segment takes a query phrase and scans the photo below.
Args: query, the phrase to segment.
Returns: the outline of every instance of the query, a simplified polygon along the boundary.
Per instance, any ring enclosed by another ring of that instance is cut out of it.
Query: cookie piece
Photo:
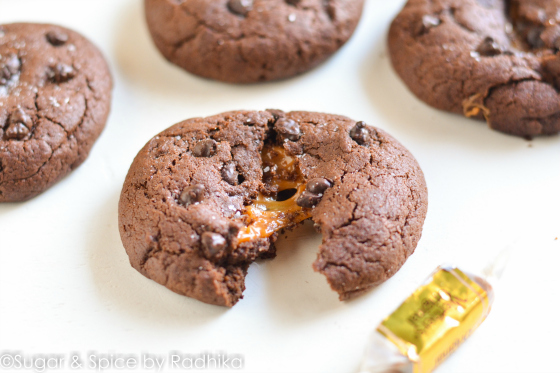
[[[313,269],[325,275],[332,288],[345,300],[362,293],[390,278],[413,252],[420,237],[427,209],[427,190],[422,171],[413,157],[403,146],[385,132],[341,116],[307,112],[284,113],[276,109],[261,112],[243,111],[225,113],[210,117],[190,119],[175,125],[151,139],[136,157],[125,180],[119,203],[119,227],[122,240],[133,267],[146,276],[176,292],[212,304],[231,307],[241,298],[248,266],[257,259],[273,258],[275,254],[274,242],[279,231],[292,228],[306,219],[312,219],[324,237]]]
[[[98,49],[82,36],[71,30],[56,25],[19,23],[0,25],[0,202],[24,201],[37,195],[54,184],[83,162],[105,125],[110,107],[112,80],[106,62]]]
[[[155,44],[166,59],[192,73],[207,78],[233,83],[252,83],[287,78],[307,71],[318,65],[338,50],[353,34],[362,12],[364,0],[190,0],[145,0],[145,10],[148,26]]]
[[[560,133],[560,53],[560,0],[410,0],[391,25],[388,41],[391,60],[395,70],[413,93],[428,104],[436,108],[487,121],[488,125],[493,129],[514,135],[528,137]]]

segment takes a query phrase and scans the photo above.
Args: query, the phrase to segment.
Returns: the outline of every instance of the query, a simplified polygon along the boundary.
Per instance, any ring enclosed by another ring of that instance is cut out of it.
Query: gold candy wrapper
[[[433,371],[471,335],[485,319],[490,311],[494,298],[493,288],[488,281],[481,277],[469,274],[451,266],[441,266],[396,310],[380,324],[372,335],[359,373],[428,373]],[[505,267],[505,261],[496,262],[486,270],[485,278],[499,278]]]

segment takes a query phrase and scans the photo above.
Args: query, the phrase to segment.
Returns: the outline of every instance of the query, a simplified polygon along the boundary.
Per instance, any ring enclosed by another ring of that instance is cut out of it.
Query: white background
[[[245,355],[245,372],[356,372],[368,334],[387,315],[439,264],[450,261],[476,271],[505,246],[513,245],[515,250],[490,317],[470,339],[439,368],[437,372],[560,372],[556,356],[560,341],[558,270],[560,257],[560,193],[560,137],[527,141],[488,130],[484,124],[433,110],[413,97],[392,71],[385,47],[388,25],[405,1],[369,0],[355,36],[339,53],[315,70],[284,82],[245,86],[230,85],[199,79],[165,62],[152,45],[143,19],[142,0],[0,0],[0,23],[19,21],[51,22],[73,28],[91,39],[107,56],[115,81],[112,112],[105,130],[85,164],[50,190],[29,202],[0,205],[0,352],[45,353],[79,353],[166,354],[174,350],[190,353],[226,351]],[[178,295],[140,275],[130,267],[117,230],[117,205],[122,184],[134,155],[152,136],[180,120],[243,108],[323,111],[346,115],[387,130],[412,151],[423,168],[429,188],[429,209],[422,239],[415,254],[395,276],[379,288],[356,300],[341,304],[323,277],[310,269],[321,238],[306,225],[278,242],[279,256],[273,261],[251,265],[244,298],[231,310],[204,304]]]

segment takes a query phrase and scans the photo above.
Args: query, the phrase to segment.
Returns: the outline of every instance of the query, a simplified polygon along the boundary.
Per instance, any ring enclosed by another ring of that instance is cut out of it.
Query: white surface
[[[186,73],[165,62],[152,45],[144,24],[141,0],[0,0],[0,22],[33,21],[57,23],[77,30],[95,42],[108,58],[115,78],[113,108],[107,127],[84,165],[47,192],[26,203],[0,205],[0,353],[19,351],[24,354],[78,352],[84,360],[87,353],[153,354],[219,352],[245,355],[244,372],[356,372],[369,332],[389,313],[441,262],[451,262],[477,269],[502,248],[513,243],[517,249],[499,290],[494,310],[484,325],[437,372],[558,372],[556,357],[560,327],[556,319],[560,296],[557,274],[560,257],[560,207],[560,137],[527,141],[490,131],[483,124],[433,110],[414,98],[391,70],[385,46],[387,26],[405,1],[370,0],[355,36],[337,55],[310,73],[283,82],[239,87],[203,80]],[[117,204],[122,183],[134,155],[151,137],[179,120],[235,109],[263,109],[272,107],[286,110],[299,109],[337,113],[378,126],[390,132],[414,153],[424,170],[429,188],[429,209],[423,236],[417,251],[391,280],[358,300],[341,304],[322,276],[310,269],[320,238],[308,225],[280,241],[278,259],[250,267],[244,299],[231,310],[210,306],[173,293],[140,275],[130,267],[117,230]]]

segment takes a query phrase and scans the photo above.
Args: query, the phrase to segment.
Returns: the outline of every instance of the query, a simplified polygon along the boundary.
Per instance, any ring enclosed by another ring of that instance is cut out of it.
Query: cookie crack
[[[37,102],[38,97],[38,93],[36,93],[35,98],[35,106],[37,110],[37,115],[38,117],[58,125],[62,128],[66,135],[66,141],[63,141],[60,145],[53,149],[50,144],[43,140],[40,140],[51,149],[51,153],[46,161],[42,163],[37,170],[37,171],[30,175],[23,178],[10,179],[9,181],[12,182],[24,181],[34,177],[38,175],[42,170],[42,169],[48,165],[55,153],[65,145],[66,145],[73,135],[72,134],[78,130],[83,124],[87,115],[89,109],[88,106],[88,99],[84,95],[85,108],[84,112],[79,123],[74,131],[70,135],[66,130],[63,125],[49,118],[43,116],[40,112]],[[1,185],[7,180],[4,180],[0,185]]]
[[[531,78],[513,79],[513,78],[504,83],[494,85],[488,88],[484,95],[483,93],[482,96],[482,100],[484,105],[486,106],[486,102],[488,98],[492,95],[493,92],[500,88],[518,84],[524,82],[528,82],[532,81],[539,82],[543,82],[542,80]],[[545,84],[549,84],[550,83],[544,82]]]
[[[201,18],[194,14],[185,6],[179,6],[180,9],[189,16],[196,20],[196,21],[199,27],[201,25],[212,31],[219,34],[223,34],[220,31],[215,29],[206,22]]]
[[[176,51],[180,49],[186,44],[190,42],[196,38],[197,36],[197,34],[193,34],[188,36],[174,44],[173,47],[176,54]]]
[[[200,33],[198,29],[201,27],[212,33],[223,37],[231,41],[237,41],[241,40],[245,38],[245,34],[235,37],[225,32],[216,29],[199,17],[191,12],[184,6],[179,6],[180,9],[190,17],[191,17],[195,20],[197,24],[196,28],[197,30],[190,35],[187,36],[181,40],[173,44],[174,54],[186,44],[197,38]]]
[[[37,116],[39,119],[43,119],[48,121],[59,126],[65,132],[66,136],[67,140],[69,136],[69,134],[65,127],[59,122],[42,114],[40,110],[39,109],[37,101],[38,99],[38,94],[39,96],[38,92],[35,97],[35,105],[37,112]]]
[[[350,272],[356,275],[360,275],[358,274],[360,273],[350,267],[348,264],[340,262],[327,261],[325,264],[325,267],[323,271],[327,271],[330,267],[344,268]],[[342,283],[343,287],[345,284],[346,283]]]
[[[352,265],[347,262],[354,260],[370,264],[378,264],[386,271],[385,267],[381,265],[381,260],[373,259],[367,257],[361,254],[363,253],[355,253],[347,252],[348,256],[338,261],[329,260],[325,262],[325,271],[330,267],[336,267],[340,268],[341,267],[346,269],[350,272],[359,276],[360,272],[352,268]],[[343,292],[353,291],[357,289],[349,290]],[[378,246],[382,247],[383,245]],[[362,242],[356,241],[360,243]]]
[[[43,140],[39,140],[41,141],[51,150],[51,154],[50,154],[48,159],[40,166],[39,167],[36,172],[35,172],[31,175],[27,176],[23,178],[18,178],[10,179],[7,181],[14,182],[23,181],[31,178],[35,176],[40,173],[43,168],[49,163],[55,153],[61,146],[56,147],[58,148],[53,149],[48,143]],[[1,186],[6,181],[5,179],[4,181],[0,183]]]

